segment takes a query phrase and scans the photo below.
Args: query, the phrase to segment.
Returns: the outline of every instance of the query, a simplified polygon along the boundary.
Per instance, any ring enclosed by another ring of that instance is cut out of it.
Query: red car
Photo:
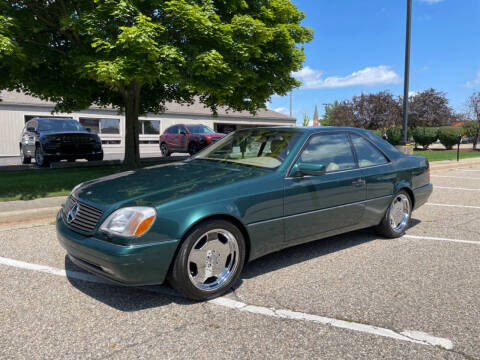
[[[168,127],[160,137],[160,149],[163,156],[168,156],[172,153],[177,152],[187,152],[191,155],[226,136],[227,134],[217,133],[205,125],[198,124],[190,125],[179,124]]]

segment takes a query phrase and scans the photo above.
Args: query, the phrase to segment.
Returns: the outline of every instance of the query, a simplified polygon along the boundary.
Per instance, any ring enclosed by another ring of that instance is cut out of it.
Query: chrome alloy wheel
[[[390,225],[393,231],[399,233],[405,230],[409,220],[411,208],[409,199],[407,195],[401,193],[396,195],[390,207],[389,217]]]
[[[219,288],[228,281],[235,272],[238,266],[240,254],[237,240],[233,234],[224,229],[215,229],[207,232],[200,236],[195,242],[193,247],[191,248],[187,263],[189,278],[193,285],[197,288],[204,291],[213,291]]]

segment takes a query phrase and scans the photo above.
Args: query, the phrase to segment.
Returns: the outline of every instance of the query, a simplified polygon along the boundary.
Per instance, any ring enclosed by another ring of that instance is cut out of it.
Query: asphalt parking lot
[[[209,302],[195,303],[184,299],[167,287],[126,288],[112,285],[75,267],[65,256],[65,252],[57,242],[54,225],[0,231],[0,358],[38,359],[45,358],[189,358],[202,359],[245,358],[400,359],[480,359],[480,167],[432,172],[434,191],[427,205],[414,212],[411,227],[403,238],[388,241],[367,230],[321,240],[292,248],[261,258],[247,265],[239,286],[226,296]]]

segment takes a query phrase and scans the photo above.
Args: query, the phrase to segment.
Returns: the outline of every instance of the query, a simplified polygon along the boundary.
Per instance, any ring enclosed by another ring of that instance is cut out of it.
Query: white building
[[[2,91],[0,95],[0,151],[0,157],[7,156],[18,156],[20,137],[25,122],[34,117],[68,117],[76,119],[86,128],[90,128],[92,132],[98,133],[102,140],[103,147],[105,154],[124,154],[125,117],[114,110],[101,108],[93,106],[87,110],[70,113],[56,113],[52,115],[54,104],[21,93]],[[200,123],[208,126],[218,132],[228,133],[239,128],[261,126],[278,126],[295,125],[297,119],[269,110],[260,110],[255,117],[247,112],[226,112],[225,109],[219,108],[217,117],[212,116],[210,110],[198,103],[191,106],[186,106],[173,103],[167,105],[167,111],[162,114],[150,114],[140,117],[140,153],[160,153],[159,146],[159,136],[168,127],[174,124]]]

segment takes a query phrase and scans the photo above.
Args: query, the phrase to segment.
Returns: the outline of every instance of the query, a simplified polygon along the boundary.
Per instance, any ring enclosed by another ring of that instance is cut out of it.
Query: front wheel
[[[37,166],[42,167],[46,167],[49,165],[49,161],[45,158],[43,151],[40,145],[37,144],[36,146],[35,153],[35,159]]]
[[[23,147],[21,145],[20,150],[20,155],[21,163],[24,164],[30,164],[31,162],[31,157],[25,155]]]
[[[382,235],[389,238],[397,238],[403,235],[408,227],[410,221],[412,209],[412,202],[409,194],[405,190],[401,190],[396,193],[380,224],[376,227],[376,231]]]
[[[196,300],[208,300],[224,294],[237,282],[242,270],[245,258],[245,240],[241,231],[231,223],[223,220],[210,220],[197,225],[189,234],[183,242],[173,264],[169,277],[169,283],[176,289],[187,297]]]

